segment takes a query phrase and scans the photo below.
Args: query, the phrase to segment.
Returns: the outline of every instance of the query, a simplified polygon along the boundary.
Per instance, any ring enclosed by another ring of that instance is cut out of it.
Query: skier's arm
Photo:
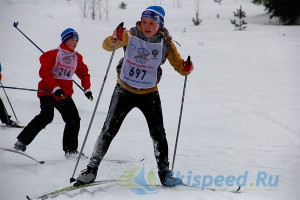
[[[113,51],[115,43],[113,41],[113,36],[109,36],[103,41],[102,46],[102,48],[108,51]],[[123,35],[123,39],[122,41],[118,41],[117,49],[127,45],[128,43],[128,34],[130,34],[129,31],[125,31]]]
[[[90,74],[89,74],[87,65],[83,62],[83,58],[82,55],[81,55],[77,53],[78,61],[77,67],[75,73],[79,78],[81,80],[81,84],[84,89],[89,89],[91,85],[90,80]]]
[[[183,71],[184,65],[184,61],[178,51],[174,43],[172,42],[171,41],[171,45],[168,51],[167,58],[170,63],[176,71],[182,75],[185,75],[185,72]]]
[[[39,75],[50,88],[52,90],[57,87],[59,86],[56,80],[53,76],[52,74],[52,70],[55,64],[56,60],[56,58],[57,50],[52,50],[47,52],[46,52],[40,56],[40,60],[41,66],[39,71]]]

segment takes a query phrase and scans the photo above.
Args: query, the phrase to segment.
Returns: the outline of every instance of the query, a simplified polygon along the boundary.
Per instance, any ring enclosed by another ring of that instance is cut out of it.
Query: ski
[[[103,161],[115,163],[121,164],[126,163],[136,162],[134,161],[128,160],[114,159],[105,159],[104,157]],[[141,162],[145,160],[143,157],[142,159],[135,161],[137,162]]]
[[[27,126],[21,125],[17,125],[13,126],[1,124],[0,127],[11,128],[24,128]]]
[[[233,193],[241,193],[241,186],[237,186],[239,187],[236,189],[228,189],[214,188],[206,188],[207,190],[214,191],[227,191]]]
[[[206,187],[205,189],[211,191],[216,191],[214,192],[218,191],[222,191],[222,192],[224,191],[234,193],[241,193],[241,186],[238,186],[238,188],[227,189],[221,188],[214,188]],[[188,187],[198,189],[204,189],[202,188],[198,186],[191,186],[184,183],[182,184],[184,185],[178,185],[181,186]]]
[[[30,198],[27,194],[26,198],[29,200],[38,200],[43,199],[41,200],[49,199],[53,199],[60,195],[65,194],[68,192],[77,190],[93,186],[106,184],[109,183],[115,182],[118,180],[99,180],[101,181],[96,181],[92,183],[82,185],[78,186],[71,185],[60,189],[58,189],[52,192],[47,193],[43,195],[39,196],[35,198]]]
[[[41,161],[37,160],[31,156],[21,151],[20,151],[13,149],[0,147],[0,150],[6,151],[22,155],[27,157],[39,163],[40,164],[44,164],[45,162],[46,161]]]
[[[241,193],[241,186],[238,186],[238,188],[227,189],[221,188],[211,188],[207,187],[204,189],[211,191],[216,192],[218,191],[223,192],[240,193]],[[183,188],[185,187],[200,190],[198,189],[202,190],[204,188],[202,188],[198,186],[191,186],[184,183],[183,184],[175,185],[171,187],[165,187],[159,184],[153,185],[145,185],[143,186],[156,187],[173,188],[179,187],[183,187]]]
[[[120,180],[99,180],[101,181],[96,181],[92,183],[80,185],[78,186],[71,185],[60,189],[55,190],[55,191],[44,194],[35,198],[30,198],[27,194],[26,196],[27,200],[40,200],[53,199],[63,194],[67,194],[69,192],[86,188],[93,186],[101,185],[110,183],[114,183],[114,182],[119,184],[123,182]],[[226,189],[206,188],[205,189],[212,191],[226,191],[234,193],[240,193],[240,191],[241,187],[239,185],[238,189],[226,190]],[[189,185],[184,184],[182,185],[173,186],[172,188],[181,187],[187,187],[196,189],[200,189],[200,187],[189,186]],[[165,187],[161,185],[144,185],[143,187],[147,186],[148,187]]]

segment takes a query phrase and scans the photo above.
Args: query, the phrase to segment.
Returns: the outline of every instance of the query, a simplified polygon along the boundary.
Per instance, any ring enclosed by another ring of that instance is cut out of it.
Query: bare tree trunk
[[[103,19],[102,18],[103,2],[103,0],[98,0],[98,4],[99,14],[99,20]]]
[[[104,7],[104,12],[106,16],[106,20],[108,21],[109,11],[109,5],[108,0],[105,0],[104,2],[104,6],[103,9]]]
[[[97,9],[97,0],[91,0],[90,5],[91,10],[91,14],[92,20],[95,20]]]
[[[181,0],[177,0],[177,7],[180,8],[182,7],[182,1]]]
[[[88,17],[87,16],[88,7],[89,3],[90,0],[77,0],[78,3],[81,11],[83,15],[84,18]]]

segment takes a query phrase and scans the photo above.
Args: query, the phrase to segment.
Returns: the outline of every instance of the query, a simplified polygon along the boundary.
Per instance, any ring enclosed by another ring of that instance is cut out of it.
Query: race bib
[[[77,57],[76,52],[70,52],[62,49],[58,49],[58,51],[56,59],[56,63],[52,71],[53,76],[57,79],[72,80],[72,77],[75,72],[77,65]]]
[[[147,89],[152,88],[156,85],[157,79],[157,68],[160,66],[162,57],[162,50],[163,46],[162,41],[159,43],[149,43],[142,40],[134,36],[129,36],[129,40],[126,51],[120,75],[120,79],[132,87],[139,89]]]

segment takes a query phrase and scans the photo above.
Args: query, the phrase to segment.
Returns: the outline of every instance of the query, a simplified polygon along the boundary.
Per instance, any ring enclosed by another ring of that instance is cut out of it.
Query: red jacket
[[[39,72],[39,76],[43,79],[39,82],[38,87],[39,90],[47,90],[51,91],[56,87],[60,87],[63,91],[65,95],[65,97],[68,97],[72,95],[74,91],[73,90],[73,84],[72,80],[70,80],[58,79],[53,76],[52,71],[56,63],[56,60],[57,54],[59,50],[58,49],[54,49],[46,52],[40,56],[40,60],[41,66]],[[76,52],[77,58],[77,66],[75,72],[75,73],[79,78],[81,80],[81,84],[84,89],[89,89],[91,85],[90,82],[90,75],[88,72],[88,68],[86,64],[84,64],[82,55]],[[39,92],[38,91],[37,96],[52,96],[57,100],[62,100],[63,98],[64,97],[60,97],[53,95],[55,94],[44,92]],[[60,48],[66,50],[70,52],[75,52],[70,49],[64,44],[60,44]]]

